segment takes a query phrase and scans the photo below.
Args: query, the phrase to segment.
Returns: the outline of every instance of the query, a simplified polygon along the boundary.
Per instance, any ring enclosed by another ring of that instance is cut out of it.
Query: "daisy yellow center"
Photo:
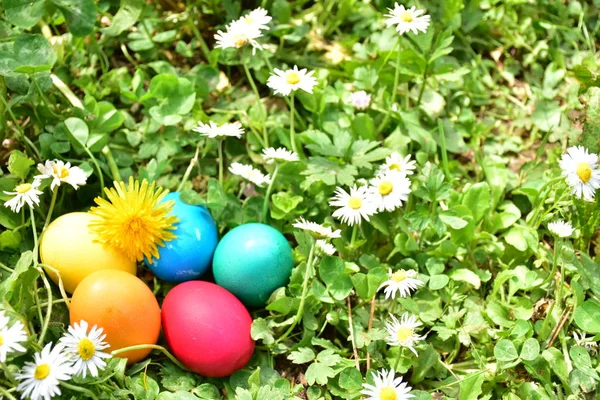
[[[31,184],[27,183],[19,185],[15,188],[15,189],[18,194],[24,194],[31,190],[32,186]]]
[[[81,339],[78,345],[78,353],[81,358],[85,361],[89,360],[90,359],[94,356],[96,350],[94,345],[92,341],[87,338],[82,338],[84,339]]]
[[[391,170],[401,171],[401,167],[398,163],[394,163],[390,165],[389,168]]]
[[[161,188],[156,189],[154,183],[150,184],[144,180],[141,184],[131,178],[127,186],[122,182],[115,183],[115,188],[105,190],[108,199],[96,198],[95,202],[99,205],[91,209],[90,213],[98,217],[89,224],[90,228],[96,235],[97,241],[112,247],[124,254],[131,260],[140,261],[146,258],[151,264],[153,257],[159,258],[158,247],[176,237],[172,231],[176,229],[175,225],[177,218],[169,214],[173,206],[173,201],[160,202],[166,194]]]
[[[585,162],[582,162],[577,165],[576,173],[582,182],[587,183],[591,178],[592,174],[592,170],[589,164]]]
[[[37,366],[36,367],[34,373],[34,378],[37,380],[43,380],[47,378],[49,376],[50,372],[50,366],[47,364],[41,364]]]
[[[397,330],[396,335],[396,336],[399,342],[404,342],[413,335],[413,331],[411,328],[405,327],[401,327]]]
[[[4,340],[2,335],[0,335],[0,345],[1,347],[4,343]]]
[[[55,166],[53,166],[53,171],[56,176],[60,179],[63,179],[69,176],[69,171],[68,169],[64,167],[60,167],[58,168]]]
[[[378,189],[379,193],[383,196],[385,196],[391,193],[393,189],[393,184],[389,181],[384,181],[379,184]]]
[[[294,72],[289,72],[286,77],[286,82],[291,85],[294,85],[299,83],[300,81],[300,77],[298,73]]]
[[[397,396],[396,391],[394,388],[388,386],[381,389],[379,394],[380,400],[397,400]]]
[[[413,21],[413,17],[412,13],[408,12],[409,11],[405,11],[400,14],[400,19],[404,22],[409,23]]]
[[[350,197],[349,201],[348,202],[348,206],[355,210],[360,209],[362,205],[362,201],[360,198],[354,197]]]
[[[238,48],[242,47],[248,43],[248,38],[245,36],[238,36],[235,41],[235,47]]]
[[[391,277],[391,281],[392,280],[395,282],[400,282],[406,279],[407,277],[406,273],[404,270],[400,270],[395,272],[394,272]]]
[[[247,17],[244,17],[244,21],[249,24],[251,24],[255,22],[254,19],[249,16],[245,16]]]

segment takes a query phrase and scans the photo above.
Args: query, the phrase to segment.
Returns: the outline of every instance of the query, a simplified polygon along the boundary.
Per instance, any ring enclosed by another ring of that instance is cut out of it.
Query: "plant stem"
[[[374,316],[374,314],[376,306],[376,294],[375,292],[371,301],[371,306],[370,310],[368,326],[367,334],[368,336],[372,328]],[[370,352],[367,351],[366,364],[366,370],[368,371],[370,368]]]
[[[398,356],[394,365],[394,366],[393,370],[396,371],[398,370],[398,367],[401,359],[403,355],[403,349],[401,348],[399,348]]]
[[[185,172],[180,184],[177,189],[178,193],[182,190],[184,185],[188,179],[194,167],[198,161],[200,147],[200,143],[199,142],[196,148],[195,153],[188,166]]]
[[[355,242],[357,236],[358,228],[358,224],[354,224],[353,227],[351,239],[350,246],[352,248],[354,248]]]
[[[355,361],[355,365],[356,369],[360,372],[360,363],[358,353],[355,342],[354,333],[351,302],[350,295],[346,298],[348,313],[349,332]]]
[[[300,155],[297,150],[296,145],[295,139],[294,118],[294,111],[295,107],[294,100],[294,92],[292,91],[290,98],[291,102],[290,103],[290,138],[292,150],[299,155]]]
[[[279,165],[276,162],[274,171],[272,176],[271,181],[268,186],[267,189],[265,196],[263,205],[263,209],[262,222],[265,223],[267,222],[269,207],[269,201],[276,177],[277,177]]]
[[[116,182],[122,181],[118,166],[115,160],[111,150],[109,146],[107,144],[102,150],[102,152],[105,156],[108,165],[112,175],[113,181],[118,181]]]
[[[84,149],[92,161],[92,162],[96,168],[97,172],[98,173],[101,186],[101,190],[102,196],[105,196],[104,189],[105,188],[103,174],[101,169],[97,161],[97,160],[91,152],[87,147],[88,146],[83,146]]]
[[[449,168],[447,151],[445,135],[443,124],[441,119],[438,119],[438,129],[440,140],[441,153],[444,172],[448,181],[450,181],[450,173]]]
[[[395,102],[396,98],[400,72],[400,66],[401,56],[400,45],[400,41],[398,41],[398,45],[396,63],[396,68],[394,78],[394,82],[392,91],[392,95],[390,105],[390,109]],[[378,136],[386,127],[389,122],[390,116],[392,114],[388,112],[385,116],[377,131]]]
[[[0,386],[0,394],[1,394],[7,398],[9,400],[18,400],[13,396],[12,396],[8,390]]]
[[[207,44],[198,28],[199,27],[196,27],[194,23],[195,19],[191,18],[190,20],[189,18],[191,28],[194,34],[200,45],[200,47],[205,57],[209,64],[214,65],[212,61],[210,56],[211,54],[210,50],[207,45]]]
[[[34,212],[32,207],[30,207],[30,211],[32,228],[34,240],[33,259],[34,268],[38,269],[44,283],[45,288],[47,292],[47,306],[46,317],[43,322],[42,329],[40,335],[38,339],[38,344],[41,346],[45,337],[49,324],[51,316],[53,303],[52,292],[50,285],[42,268],[38,268],[38,259],[39,243],[35,221],[35,217]]]
[[[140,344],[142,345],[137,345],[121,348],[117,350],[112,351],[110,355],[114,356],[130,351],[140,350],[147,349],[153,349],[161,351],[167,357],[175,364],[180,368],[184,370],[189,371],[189,369],[176,359],[167,349],[162,346],[153,344]]]
[[[21,139],[29,146],[31,151],[35,154],[38,160],[41,160],[41,154],[33,142],[26,136],[19,123],[16,117],[12,111],[11,107],[8,106],[8,104],[3,96],[0,96],[0,100],[5,109],[8,113],[12,120],[15,128],[19,134]]]
[[[259,106],[263,112],[266,119],[266,110],[261,100],[261,98],[251,73],[245,61],[243,63],[243,67],[245,71],[248,80],[253,91],[255,95]],[[264,125],[265,120],[261,121],[263,134],[263,144],[265,147],[269,147],[269,143],[267,131]]]
[[[51,219],[56,200],[59,186],[58,188],[58,185],[53,192],[51,202],[48,210],[47,215],[44,226],[42,230],[43,233],[51,221]]]
[[[72,385],[63,381],[60,381],[60,385],[67,389],[78,392],[83,393],[85,393],[88,398],[97,399],[93,392],[83,387],[75,385]]]
[[[218,146],[219,169],[219,182],[222,187],[223,183],[223,139],[220,139]]]
[[[428,74],[429,65],[427,62],[426,67],[423,76],[423,81],[422,85],[420,89],[419,95],[417,100],[416,107],[419,107],[423,96],[426,85],[427,76]]]
[[[300,321],[303,315],[306,298],[308,287],[308,282],[311,275],[315,249],[315,244],[313,241],[309,254],[306,266],[302,289],[302,293],[298,310],[295,318],[292,324],[284,334],[275,341],[275,344],[279,343],[287,337],[292,332],[295,327]]]
[[[74,93],[59,77],[54,74],[50,74],[51,79],[53,84],[67,99],[73,106],[80,109],[84,109],[84,105]]]

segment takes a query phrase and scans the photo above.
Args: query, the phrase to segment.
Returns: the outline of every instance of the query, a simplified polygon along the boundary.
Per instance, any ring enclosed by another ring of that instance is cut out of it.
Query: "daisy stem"
[[[403,349],[401,348],[399,348],[399,352],[395,362],[393,370],[396,371],[398,370],[398,368],[400,361],[403,356]]]
[[[348,313],[348,317],[349,333],[353,350],[353,353],[355,361],[355,365],[356,369],[360,372],[360,362],[354,336],[354,329],[352,313],[351,299],[349,295],[346,299]]]
[[[279,166],[276,162],[274,171],[272,176],[271,181],[268,186],[267,189],[265,196],[263,205],[263,209],[262,222],[265,223],[267,222],[269,207],[269,201],[274,183],[278,173],[278,170]]]
[[[109,146],[107,144],[102,150],[102,152],[105,156],[108,165],[112,175],[113,181],[122,181],[122,179],[119,170],[111,150]]]
[[[447,151],[444,128],[441,119],[438,119],[438,130],[440,142],[442,161],[444,171],[446,178],[446,180],[450,181],[450,173],[449,168]]]
[[[9,400],[18,400],[13,396],[12,396],[8,390],[0,386],[0,394],[1,394],[7,398]]]
[[[358,224],[354,224],[353,227],[351,239],[350,246],[352,248],[354,248],[355,242],[357,236],[358,230]]]
[[[97,396],[91,391],[83,387],[75,385],[72,385],[63,381],[60,381],[60,385],[65,388],[74,391],[82,393],[84,393],[89,397],[87,398],[97,399]]]
[[[390,105],[390,109],[395,102],[396,98],[398,85],[399,81],[400,69],[401,54],[400,47],[400,42],[398,39],[398,44],[396,62],[396,66],[394,78],[394,82],[392,91],[392,95]],[[384,119],[380,125],[377,131],[378,136],[386,127],[390,120],[391,113],[389,112],[385,114]]]
[[[223,183],[223,140],[222,138],[219,142],[218,148],[219,168],[219,182],[222,187]]]
[[[296,147],[295,139],[294,118],[294,111],[295,107],[294,98],[294,92],[292,91],[290,98],[290,140],[292,149],[295,153],[299,154]]]
[[[288,337],[295,327],[300,321],[303,315],[305,302],[307,297],[308,283],[312,270],[312,266],[314,258],[315,246],[315,242],[313,242],[309,254],[307,262],[302,288],[302,292],[299,307],[295,318],[291,325],[285,333],[276,340],[274,344],[276,344]]]
[[[199,158],[200,143],[199,143],[196,148],[195,153],[188,166],[185,172],[180,184],[177,189],[178,192],[181,192],[182,189],[191,174],[192,171],[194,167],[197,163]]]
[[[254,93],[257,99],[257,101],[261,109],[264,113],[265,118],[266,120],[266,110],[261,100],[261,98],[251,73],[248,67],[246,62],[244,60],[243,65],[247,78]],[[262,125],[263,137],[263,144],[265,147],[269,147],[269,142],[266,128],[264,126],[264,121],[261,121],[263,126]]]
[[[51,219],[56,200],[58,191],[58,187],[55,188],[57,189],[53,191],[51,202],[48,210],[44,226],[42,230],[43,233],[51,221]]]
[[[101,193],[103,197],[105,196],[104,189],[105,188],[103,174],[97,160],[91,152],[86,146],[82,146],[90,158],[96,169],[98,174],[101,186]]]
[[[43,269],[38,267],[38,255],[39,243],[35,221],[35,217],[34,212],[32,207],[30,207],[32,229],[34,238],[33,261],[34,267],[39,271],[45,287],[47,294],[47,308],[46,317],[43,322],[42,329],[39,336],[38,340],[38,344],[42,345],[48,328],[51,316],[53,303],[52,290]]]
[[[558,237],[554,247],[553,267],[548,277],[543,281],[541,287],[547,283],[552,280],[555,274],[558,264],[558,258],[560,257],[560,253],[562,249],[562,241]],[[551,319],[551,314],[556,304],[559,300],[558,296],[555,301],[551,304],[546,314],[546,318],[539,333],[543,334],[547,329]],[[561,282],[562,280],[562,272],[561,274]],[[562,288],[562,281],[561,286]]]
[[[142,345],[137,345],[121,348],[117,350],[111,351],[111,356],[115,356],[126,352],[131,351],[147,349],[152,349],[161,351],[166,357],[180,368],[186,371],[190,370],[180,362],[164,347],[159,345],[151,344],[140,344]]]

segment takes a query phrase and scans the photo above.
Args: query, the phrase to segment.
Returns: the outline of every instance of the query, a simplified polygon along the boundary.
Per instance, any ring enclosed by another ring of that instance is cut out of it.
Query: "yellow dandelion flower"
[[[90,213],[98,217],[97,221],[90,223],[90,228],[96,233],[99,242],[115,248],[132,260],[141,261],[144,257],[151,262],[153,257],[159,258],[158,247],[177,237],[172,231],[176,229],[174,224],[179,221],[176,217],[169,215],[174,203],[173,201],[160,202],[169,191],[160,188],[156,188],[154,183],[150,184],[145,180],[141,183],[130,178],[127,188],[124,182],[114,182],[114,188],[105,190],[108,200],[98,197],[95,200],[97,207],[92,207]]]

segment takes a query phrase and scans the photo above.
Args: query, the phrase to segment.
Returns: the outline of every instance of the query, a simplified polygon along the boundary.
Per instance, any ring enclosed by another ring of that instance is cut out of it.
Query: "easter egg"
[[[164,247],[158,247],[159,258],[153,258],[151,263],[145,260],[146,264],[158,278],[170,282],[177,283],[190,280],[197,279],[207,271],[211,263],[214,251],[218,241],[218,231],[215,223],[207,209],[201,206],[195,206],[184,203],[177,192],[173,192],[166,195],[162,201],[174,200],[174,206],[169,215],[175,215],[179,221],[176,225],[176,230],[173,231],[177,238],[165,243]]]
[[[162,304],[162,321],[164,336],[169,347],[177,359],[194,372],[209,377],[225,377],[242,368],[249,362],[254,350],[254,343],[250,334],[252,319],[249,313],[241,302],[225,289],[209,282],[201,281],[189,281],[178,285],[169,291]]]
[[[156,344],[159,336],[161,325],[161,312],[155,296],[146,284],[134,275],[118,270],[103,270],[91,274],[80,282],[71,299],[70,314],[70,324],[84,320],[91,326],[96,325],[102,329],[106,335],[105,341],[112,346],[106,351],[112,351],[131,346],[146,344]],[[116,356],[128,359],[128,363],[138,362],[147,356],[152,349],[142,349],[121,353]]]
[[[287,284],[293,267],[293,257],[291,248],[286,238],[277,230],[267,225],[258,223],[248,223],[237,227],[228,232],[220,241],[215,251],[213,262],[213,271],[215,282],[232,293],[248,306],[256,307],[264,305],[274,290]]]
[[[97,236],[88,226],[96,217],[91,214],[82,212],[73,212],[61,216],[52,222],[43,233],[40,242],[40,255],[42,263],[51,267],[59,272],[66,292],[72,293],[83,279],[92,273],[101,270],[108,269],[121,270],[134,275],[136,271],[136,262],[129,259],[116,250],[95,241]],[[59,280],[57,274],[48,267],[46,271],[54,282],[58,284]]]

